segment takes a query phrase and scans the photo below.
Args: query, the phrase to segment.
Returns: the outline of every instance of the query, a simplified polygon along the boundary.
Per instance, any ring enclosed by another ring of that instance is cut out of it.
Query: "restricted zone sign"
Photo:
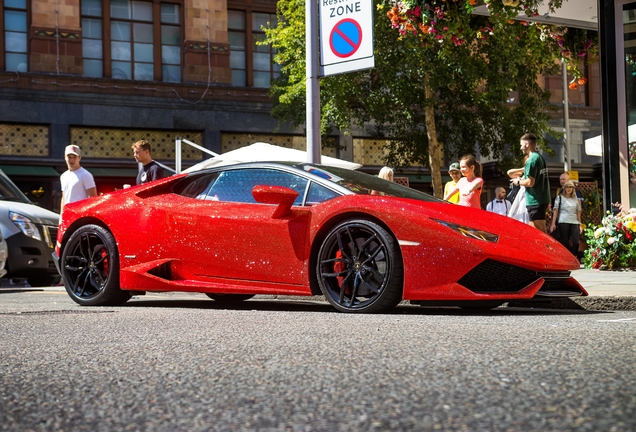
[[[369,0],[319,0],[321,63],[320,72],[321,76],[325,76],[371,68],[374,66],[373,47],[373,2]]]

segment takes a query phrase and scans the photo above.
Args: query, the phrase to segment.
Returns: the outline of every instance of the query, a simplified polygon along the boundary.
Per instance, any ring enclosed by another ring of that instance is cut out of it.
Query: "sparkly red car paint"
[[[450,204],[419,192],[359,172],[306,164],[249,163],[184,174],[67,205],[59,229],[55,256],[70,298],[82,305],[122,304],[134,293],[150,291],[184,291],[205,293],[218,301],[239,301],[257,294],[322,295],[338,310],[349,312],[382,312],[407,299],[422,304],[443,304],[491,308],[508,301],[588,295],[569,272],[580,267],[578,261],[553,238],[515,220],[489,212]]]

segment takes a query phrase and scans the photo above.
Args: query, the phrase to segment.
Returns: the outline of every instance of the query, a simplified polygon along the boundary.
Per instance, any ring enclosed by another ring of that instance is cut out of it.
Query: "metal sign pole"
[[[306,0],[306,106],[306,143],[307,161],[310,163],[320,163],[321,159],[320,114],[320,90],[318,78],[319,70],[319,58],[318,35],[316,21],[318,8],[316,0]]]
[[[564,60],[562,58],[562,77],[563,99],[563,107],[564,129],[564,171],[568,173],[571,169],[571,159],[570,146],[571,142],[570,135],[569,108],[568,85],[567,66]]]

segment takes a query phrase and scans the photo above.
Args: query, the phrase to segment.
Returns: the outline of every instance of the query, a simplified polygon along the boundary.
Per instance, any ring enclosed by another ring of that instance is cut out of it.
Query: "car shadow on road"
[[[300,300],[284,300],[274,299],[270,300],[252,299],[241,302],[222,302],[211,300],[195,298],[191,299],[149,299],[138,297],[131,300],[121,307],[128,308],[138,307],[143,308],[163,308],[194,309],[250,311],[319,312],[339,313],[328,302]],[[520,307],[521,306],[506,307],[504,306],[489,310],[480,310],[466,309],[450,306],[424,306],[401,304],[394,309],[383,314],[392,315],[489,315],[495,316],[514,315],[568,315],[601,314],[611,313],[613,311],[600,311],[580,309],[552,308],[541,307],[541,305]]]

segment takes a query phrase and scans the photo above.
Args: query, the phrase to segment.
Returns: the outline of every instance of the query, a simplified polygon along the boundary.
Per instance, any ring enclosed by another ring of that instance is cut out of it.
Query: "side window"
[[[341,195],[315,182],[311,182],[309,189],[307,200],[307,205],[312,205],[320,203],[340,196]]]
[[[184,185],[179,185],[183,187],[180,192],[176,191],[175,192],[183,196],[198,199],[210,199],[206,193],[209,189],[211,184],[214,183],[218,176],[218,172],[210,175],[198,176],[191,179]]]
[[[222,201],[250,203],[256,203],[252,194],[253,186],[260,185],[282,186],[295,190],[299,195],[293,205],[302,205],[304,195],[308,180],[302,177],[289,173],[272,169],[246,169],[222,172],[208,193],[208,199],[214,199]]]

